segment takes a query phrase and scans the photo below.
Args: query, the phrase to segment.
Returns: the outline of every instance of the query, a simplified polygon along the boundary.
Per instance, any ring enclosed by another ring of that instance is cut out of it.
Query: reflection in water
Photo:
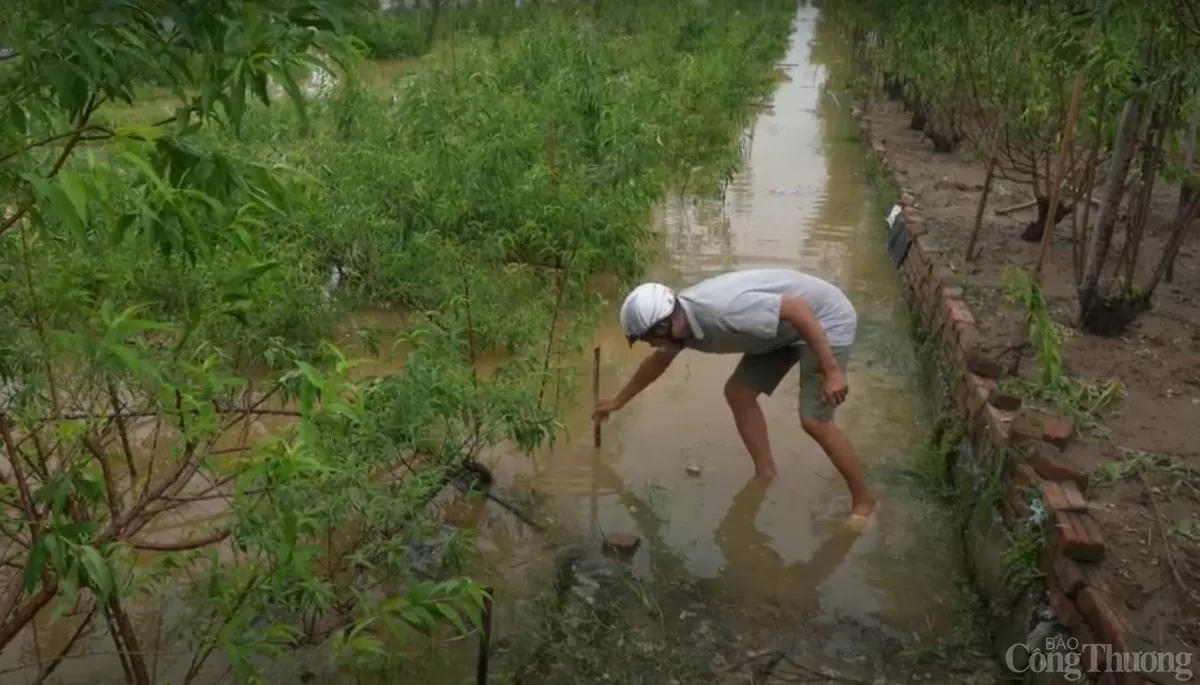
[[[736,559],[737,563],[731,564],[726,576],[731,585],[763,597],[749,596],[748,600],[765,599],[775,604],[786,598],[791,609],[809,611],[817,609],[815,591],[845,560],[858,535],[854,530],[831,521],[826,523],[821,532],[823,540],[809,560],[787,564],[772,545],[773,541],[758,529],[756,521],[769,489],[751,477],[736,495],[716,532],[717,544],[727,559]],[[778,578],[778,584],[760,585],[756,582],[763,578]]]

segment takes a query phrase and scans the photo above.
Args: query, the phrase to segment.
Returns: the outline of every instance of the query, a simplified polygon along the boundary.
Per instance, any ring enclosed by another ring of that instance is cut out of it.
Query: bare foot
[[[773,481],[777,474],[774,467],[767,468],[756,468],[755,477],[760,484],[766,485]]]
[[[851,517],[866,519],[873,516],[877,507],[877,500],[872,496],[869,495],[865,498],[859,499],[852,504]]]
[[[877,502],[873,498],[863,502],[856,502],[846,520],[846,524],[856,531],[863,532],[875,522],[878,508]]]

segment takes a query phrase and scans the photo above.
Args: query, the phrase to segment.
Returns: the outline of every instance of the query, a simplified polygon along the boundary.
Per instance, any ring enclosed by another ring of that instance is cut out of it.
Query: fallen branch
[[[998,216],[1002,216],[1033,207],[1037,205],[1037,199],[1007,207],[994,210],[994,214]],[[1093,197],[1089,197],[1087,198],[1091,205],[1099,206],[1100,202]]]
[[[994,214],[1000,216],[1006,215],[1018,211],[1030,208],[1036,206],[1037,200],[1033,200],[1008,207],[994,210]]]

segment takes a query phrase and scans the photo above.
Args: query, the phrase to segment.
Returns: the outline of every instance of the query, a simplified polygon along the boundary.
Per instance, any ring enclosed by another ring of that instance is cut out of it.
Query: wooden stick
[[[1050,190],[1049,205],[1038,254],[1033,273],[1033,281],[1039,287],[1041,286],[1043,269],[1049,250],[1052,233],[1058,222],[1058,211],[1061,193],[1066,173],[1066,160],[1072,145],[1076,124],[1079,114],[1087,67],[1080,67],[1075,76],[1072,94],[1068,109],[1055,176]],[[1085,57],[1091,48],[1096,26],[1101,21],[1098,15],[1084,37],[1083,46]],[[1105,9],[1094,3],[1093,11]]]
[[[484,587],[483,601],[478,652],[477,656],[476,685],[487,685],[489,681],[489,659],[490,655],[494,590],[490,587]]]
[[[600,375],[600,366],[601,354],[599,346],[595,346],[593,350],[593,363],[592,384],[593,406],[595,410],[599,403]],[[594,447],[601,447],[601,424],[600,420],[594,417],[593,419],[594,435]]]

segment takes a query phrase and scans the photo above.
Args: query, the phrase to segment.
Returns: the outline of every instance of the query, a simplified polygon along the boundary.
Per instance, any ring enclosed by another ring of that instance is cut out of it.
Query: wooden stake
[[[476,685],[487,685],[489,681],[489,664],[491,641],[494,588],[484,586],[479,643],[477,658]]]
[[[1058,220],[1058,210],[1065,173],[1066,160],[1072,145],[1077,120],[1080,108],[1086,73],[1086,64],[1078,69],[1075,77],[1071,99],[1069,103],[1059,157],[1049,199],[1049,206],[1033,275],[1034,283],[1040,288],[1042,281],[1043,267],[1048,254],[1052,234]],[[1098,15],[1085,35],[1083,42],[1085,58],[1092,45],[1096,26],[1101,20]],[[1103,7],[1094,7],[1098,11],[1102,11]]]
[[[593,350],[593,363],[592,384],[593,406],[595,410],[599,403],[600,373],[600,366],[601,354],[599,346],[595,346]],[[594,431],[594,446],[598,448],[601,444],[602,440],[601,435],[601,421],[593,417]]]

